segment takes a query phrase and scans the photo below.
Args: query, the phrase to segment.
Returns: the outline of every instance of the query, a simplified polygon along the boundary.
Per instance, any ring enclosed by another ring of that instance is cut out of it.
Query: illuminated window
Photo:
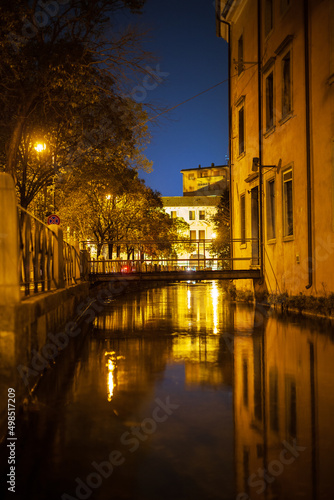
[[[274,123],[274,97],[273,72],[272,72],[267,76],[266,81],[266,130],[268,130],[273,127]]]
[[[170,215],[172,219],[176,219],[177,215],[177,212],[175,211],[171,211],[171,214]]]
[[[199,220],[205,220],[205,210],[199,210]]]
[[[238,113],[239,121],[239,147],[239,155],[240,155],[245,152],[245,132],[244,113],[244,106],[243,106],[239,109]]]
[[[276,236],[276,229],[275,225],[276,221],[275,206],[275,179],[271,179],[267,181],[266,198],[266,203],[267,225],[267,240],[274,239]]]
[[[293,236],[294,232],[293,221],[293,176],[292,169],[284,172],[283,175],[283,236],[286,237]]]
[[[190,233],[190,239],[192,240],[196,240],[196,230],[191,230]]]
[[[282,60],[282,118],[288,115],[292,110],[292,93],[291,70],[291,54],[289,50]]]
[[[241,195],[240,200],[240,213],[241,233],[241,242],[243,245],[246,241],[246,219],[245,200],[245,195]]]
[[[199,230],[199,239],[201,240],[205,240],[205,230]]]
[[[195,211],[189,211],[189,220],[195,220]]]
[[[194,180],[195,178],[195,177],[194,173],[190,173],[192,174],[188,174],[188,179],[190,180]]]

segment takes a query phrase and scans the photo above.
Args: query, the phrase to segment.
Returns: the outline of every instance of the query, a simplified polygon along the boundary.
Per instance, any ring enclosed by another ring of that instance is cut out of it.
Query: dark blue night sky
[[[164,196],[175,196],[182,195],[182,176],[179,170],[187,168],[196,168],[200,164],[204,166],[225,164],[228,151],[228,85],[227,42],[216,37],[214,1],[210,0],[171,0],[164,2],[157,0],[147,0],[143,13],[139,20],[139,25],[151,29],[144,46],[157,56],[161,72],[170,74],[154,89],[147,91],[143,104],[153,103],[168,109],[224,80],[223,84],[181,106],[160,118],[158,124],[150,124],[152,139],[146,153],[147,158],[153,161],[153,173],[139,173],[147,185],[158,191]],[[157,63],[152,63],[153,68]]]

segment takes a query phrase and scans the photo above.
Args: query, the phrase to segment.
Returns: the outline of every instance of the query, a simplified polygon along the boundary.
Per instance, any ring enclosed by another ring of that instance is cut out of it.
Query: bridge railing
[[[228,258],[196,258],[180,259],[176,258],[160,259],[132,260],[124,260],[118,259],[114,260],[108,259],[93,259],[89,261],[89,271],[91,275],[103,274],[106,275],[116,273],[149,273],[154,272],[204,270],[211,271],[228,270],[232,269],[232,261],[240,261],[244,263],[248,260],[248,268],[250,268],[251,257],[239,257],[234,259]]]

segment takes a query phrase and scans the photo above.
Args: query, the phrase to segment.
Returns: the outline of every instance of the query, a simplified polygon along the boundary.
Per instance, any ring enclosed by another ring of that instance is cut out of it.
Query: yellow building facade
[[[229,170],[227,166],[216,166],[212,163],[211,166],[203,168],[199,164],[199,167],[194,169],[185,169],[181,170],[183,178],[183,196],[220,196],[228,189],[229,181]]]
[[[333,100],[334,80],[334,4],[329,0],[241,0],[217,0],[217,34],[229,42],[229,64],[230,152],[232,216],[233,257],[241,257],[252,249],[252,266],[261,267],[268,292],[275,294],[286,293],[293,295],[300,293],[322,295],[334,291],[334,110]],[[254,286],[250,281],[237,281],[236,287],[247,288]]]

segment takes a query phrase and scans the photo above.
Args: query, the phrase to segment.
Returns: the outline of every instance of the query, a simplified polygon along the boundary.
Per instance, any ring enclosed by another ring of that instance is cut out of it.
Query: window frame
[[[266,180],[266,233],[268,242],[276,242],[276,221],[277,217],[276,216],[277,209],[276,208],[276,177],[272,177]],[[273,185],[273,196],[271,196],[270,185]],[[271,228],[271,231],[268,229]]]
[[[275,128],[275,90],[274,69],[272,68],[265,77],[265,132],[267,133]],[[268,91],[268,85],[271,80],[271,94]],[[270,115],[270,120],[268,120],[268,115]]]
[[[281,60],[281,84],[282,88],[281,95],[281,121],[284,121],[292,115],[293,109],[293,88],[292,65],[292,49],[290,46],[285,52]],[[287,110],[285,105],[286,97],[287,91],[286,93],[285,70],[285,64],[288,54],[289,56],[289,82],[288,97],[289,107]]]
[[[177,217],[177,211],[175,210],[171,210],[170,215],[171,219],[176,219]]]
[[[246,153],[245,134],[245,105],[243,102],[238,108],[238,156],[244,155]],[[242,127],[240,125],[240,118],[242,112]],[[242,128],[242,137],[243,140],[241,142],[240,136],[241,136],[240,132]]]
[[[189,210],[188,217],[190,221],[192,221],[196,220],[196,214],[195,210]]]
[[[206,239],[206,231],[204,230],[199,230],[198,233],[198,239],[202,241]],[[202,237],[203,235],[204,232],[204,238]]]
[[[206,211],[204,210],[199,210],[199,220],[206,220]]]
[[[197,239],[197,234],[196,230],[190,230],[189,237],[191,241],[193,241]],[[194,235],[195,237],[193,238],[192,236]]]
[[[243,193],[240,196],[240,244],[242,245],[246,245],[246,195],[247,194]]]
[[[294,212],[294,183],[293,166],[291,165],[282,171],[282,227],[283,241],[289,241],[295,238]],[[288,213],[289,209],[287,206],[288,200],[286,196],[285,186],[291,181],[291,201],[292,211],[291,209],[292,215],[292,233],[289,234],[289,229],[288,231],[289,223],[288,219],[289,217]],[[285,179],[285,176],[290,173],[291,171],[291,178]]]
[[[237,66],[238,76],[240,76],[244,71],[244,43],[243,32],[238,39],[237,42],[237,57],[238,55]]]

